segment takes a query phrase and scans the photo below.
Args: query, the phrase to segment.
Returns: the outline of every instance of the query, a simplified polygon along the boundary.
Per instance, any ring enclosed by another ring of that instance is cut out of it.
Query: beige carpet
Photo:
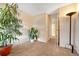
[[[14,46],[12,50],[10,55],[8,56],[76,56],[78,54],[72,54],[70,49],[67,49],[58,47],[55,39],[53,39],[51,40],[46,43],[39,42],[29,43],[30,42],[26,43],[20,45]]]

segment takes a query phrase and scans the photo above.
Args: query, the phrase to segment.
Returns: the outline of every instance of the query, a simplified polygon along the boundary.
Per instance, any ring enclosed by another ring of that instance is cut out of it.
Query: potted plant
[[[23,22],[21,20],[17,18],[17,13],[18,15],[17,8],[18,8],[17,4],[12,4],[14,3],[10,4],[5,4],[5,7],[0,9],[0,43],[1,47],[6,47],[11,46],[9,47],[10,49],[12,45],[11,44],[16,40],[18,40],[17,35],[22,35],[22,34],[19,29],[20,28],[23,26],[19,25]],[[4,48],[4,50],[5,50],[5,49]]]
[[[38,38],[38,34],[39,34],[37,29],[33,27],[32,28],[28,30],[29,39],[32,43]]]

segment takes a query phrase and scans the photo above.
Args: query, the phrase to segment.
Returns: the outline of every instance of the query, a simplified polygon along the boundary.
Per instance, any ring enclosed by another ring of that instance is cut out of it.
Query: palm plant
[[[29,35],[29,39],[33,40],[38,38],[38,30],[36,28],[32,27],[33,28],[29,29],[28,33]]]
[[[0,42],[2,42],[2,46],[4,46],[8,43],[12,43],[14,41],[19,39],[15,36],[19,35],[23,35],[22,34],[19,29],[20,28],[23,26],[19,25],[23,22],[21,20],[17,18],[17,13],[18,15],[17,8],[18,8],[17,4],[12,4],[14,3],[10,4],[5,4],[5,8],[1,8],[0,11]]]

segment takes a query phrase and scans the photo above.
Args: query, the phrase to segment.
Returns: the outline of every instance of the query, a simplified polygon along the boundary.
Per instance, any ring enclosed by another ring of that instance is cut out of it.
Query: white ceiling
[[[26,12],[27,13],[32,14],[30,15],[35,15],[43,13],[48,13],[49,14],[56,10],[58,8],[62,6],[67,5],[66,3],[18,3],[19,9],[20,9]]]

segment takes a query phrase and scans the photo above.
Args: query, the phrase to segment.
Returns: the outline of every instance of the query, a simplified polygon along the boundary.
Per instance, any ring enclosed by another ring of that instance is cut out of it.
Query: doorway
[[[56,45],[59,45],[59,36],[60,38],[59,33],[59,19],[57,9],[56,12],[55,12],[50,15],[51,25],[51,39],[55,39],[56,43]]]

